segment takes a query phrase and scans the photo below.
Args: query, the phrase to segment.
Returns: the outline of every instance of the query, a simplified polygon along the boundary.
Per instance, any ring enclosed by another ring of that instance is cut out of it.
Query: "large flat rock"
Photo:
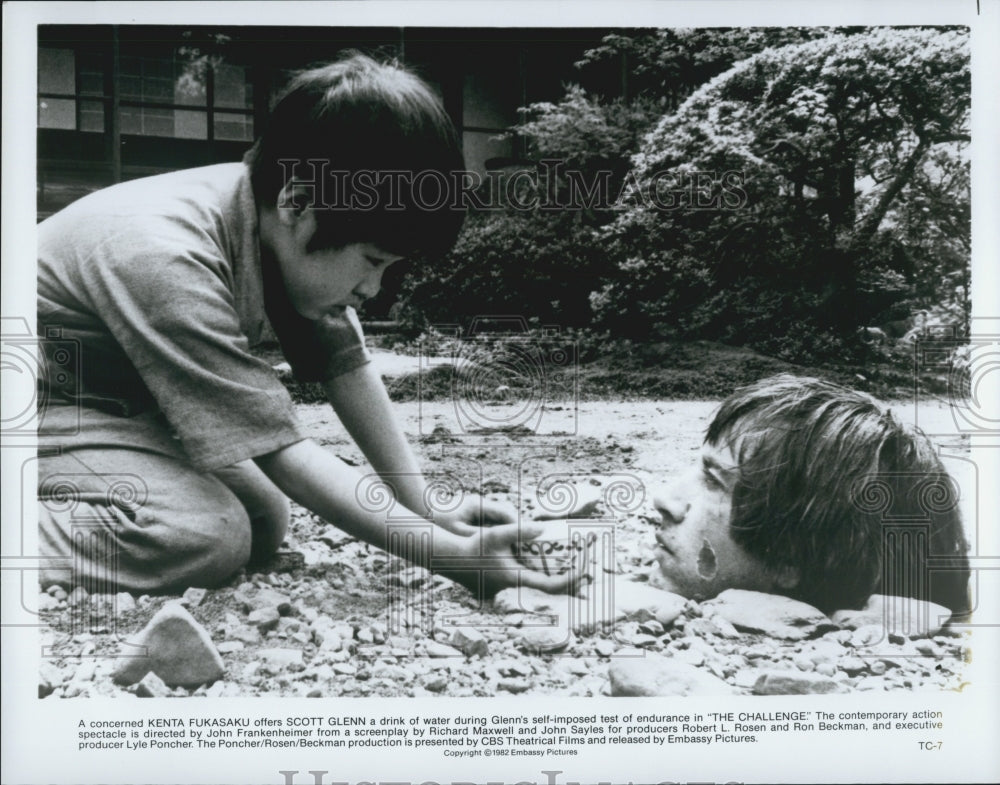
[[[739,630],[760,633],[784,640],[801,640],[814,635],[817,631],[834,627],[831,619],[813,606],[784,596],[738,589],[730,589],[721,593],[714,599],[702,604],[706,615],[717,614]]]
[[[128,652],[138,652],[137,656],[123,656],[114,672],[114,680],[120,684],[133,684],[141,680],[148,672],[153,672],[168,686],[194,687],[215,681],[224,675],[223,662],[208,633],[184,607],[177,603],[169,603],[153,616],[145,627],[129,643]]]
[[[934,603],[913,598],[877,594],[871,596],[864,608],[857,610],[839,610],[832,615],[832,621],[842,627],[853,630],[874,626],[880,627],[885,633],[907,637],[932,637],[938,634],[950,618],[951,613],[948,608]]]

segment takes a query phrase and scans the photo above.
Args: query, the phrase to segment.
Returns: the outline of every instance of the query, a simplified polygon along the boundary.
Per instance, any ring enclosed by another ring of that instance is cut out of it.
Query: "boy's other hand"
[[[526,586],[555,594],[573,594],[581,578],[575,569],[558,575],[550,575],[525,567],[514,555],[512,545],[537,538],[544,532],[544,528],[532,525],[505,524],[496,526],[469,527],[473,532],[468,536],[463,561],[467,566],[439,571],[475,592],[482,591],[484,597],[491,597],[503,588],[514,586]]]
[[[480,531],[481,527],[505,526],[517,521],[517,509],[510,503],[485,499],[478,495],[471,495],[454,511],[433,513],[434,522],[450,532],[464,536],[470,536]]]

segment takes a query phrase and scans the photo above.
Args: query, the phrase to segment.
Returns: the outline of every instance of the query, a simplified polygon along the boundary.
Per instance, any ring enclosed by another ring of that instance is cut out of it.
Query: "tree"
[[[804,43],[764,50],[712,79],[658,123],[633,161],[636,175],[633,204],[606,232],[607,247],[619,261],[617,272],[593,298],[599,314],[610,326],[642,333],[653,331],[766,342],[799,322],[834,350],[883,304],[866,295],[866,281],[891,278],[902,257],[909,264],[935,265],[927,255],[915,253],[916,236],[969,232],[961,217],[968,202],[967,182],[961,181],[961,148],[968,143],[970,76],[967,32],[961,30],[879,29],[838,33]],[[708,209],[698,209],[696,182],[711,172],[717,197]],[[961,240],[950,244],[950,267],[960,269],[969,263]],[[673,188],[673,209],[663,209],[663,183]],[[935,209],[917,216],[921,200],[934,202]],[[802,345],[784,353],[812,352],[822,347]],[[726,191],[724,173],[737,185]]]

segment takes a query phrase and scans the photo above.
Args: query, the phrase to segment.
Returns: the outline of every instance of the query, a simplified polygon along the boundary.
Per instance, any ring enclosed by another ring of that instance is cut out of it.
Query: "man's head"
[[[931,600],[961,614],[968,609],[966,543],[957,506],[958,494],[927,437],[898,421],[887,408],[871,397],[828,382],[782,375],[742,388],[725,400],[708,428],[699,465],[655,501],[663,519],[657,534],[657,557],[665,580],[679,593],[698,598],[711,596],[729,587],[778,592],[807,602],[827,612],[862,606],[873,592]],[[927,559],[935,559],[940,564],[930,571]]]
[[[266,129],[246,158],[261,220],[261,244],[289,268],[310,255],[360,246],[378,249],[380,259],[438,255],[452,247],[465,215],[448,192],[442,199],[439,191],[464,167],[458,136],[438,97],[422,79],[394,64],[384,64],[357,53],[295,76],[273,108]]]

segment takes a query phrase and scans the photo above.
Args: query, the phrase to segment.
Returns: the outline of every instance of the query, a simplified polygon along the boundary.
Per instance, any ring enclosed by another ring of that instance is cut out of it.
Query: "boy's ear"
[[[293,180],[286,184],[277,195],[276,206],[279,220],[284,226],[292,227],[304,220],[312,217],[312,211],[308,209],[310,205],[310,200],[314,198],[315,188],[301,183],[297,183]]]
[[[773,569],[772,572],[776,586],[782,590],[790,590],[795,588],[799,585],[800,579],[800,572],[798,568],[788,565],[784,565]]]

